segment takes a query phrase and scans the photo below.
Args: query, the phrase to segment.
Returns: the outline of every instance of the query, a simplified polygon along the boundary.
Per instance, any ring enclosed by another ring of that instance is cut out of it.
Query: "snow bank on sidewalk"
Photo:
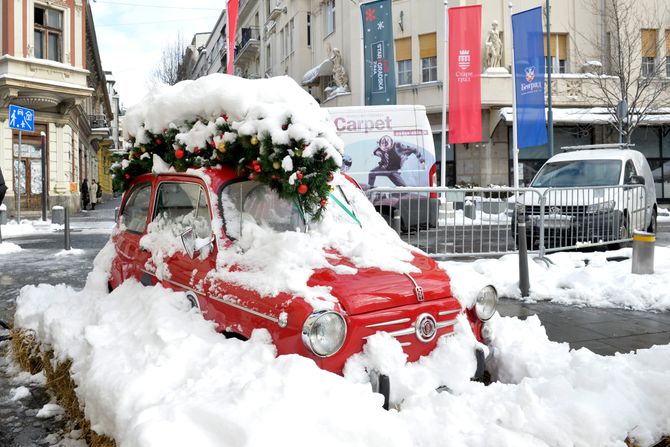
[[[22,249],[19,245],[8,242],[3,242],[1,243],[0,244],[0,255],[4,255],[13,253],[21,251]]]
[[[557,253],[547,256],[551,263],[535,262],[529,257],[530,297],[521,298],[518,286],[519,275],[518,264],[518,255],[508,255],[498,259],[481,259],[471,263],[448,261],[439,264],[447,271],[452,279],[451,285],[455,295],[462,301],[465,297],[475,295],[478,290],[477,285],[486,280],[495,286],[500,296],[529,301],[538,301],[547,300],[555,303],[606,308],[622,308],[649,311],[666,311],[670,309],[670,293],[668,289],[670,282],[670,248],[656,246],[655,251],[654,275],[635,275],[631,273],[631,259],[626,259],[622,261],[608,260],[622,257],[631,258],[633,249],[629,248],[614,251],[586,253]]]
[[[461,323],[455,336],[442,339],[431,355],[416,363],[406,364],[398,341],[381,333],[371,339],[364,351],[349,361],[345,378],[320,370],[311,360],[295,355],[277,357],[267,332],[257,330],[249,342],[224,338],[188,304],[184,294],[128,281],[108,295],[104,290],[104,282],[92,274],[86,287],[78,292],[66,286],[39,285],[23,288],[17,304],[16,326],[35,330],[45,349],[53,348],[59,360],[72,359],[71,374],[78,386],[77,394],[95,431],[115,437],[119,445],[148,446],[229,446],[302,445],[387,447],[463,445],[474,446],[502,446],[574,445],[621,445],[629,434],[646,446],[670,431],[670,345],[606,358],[586,350],[570,351],[568,345],[550,342],[538,319],[493,318],[492,367],[500,381],[487,386],[469,380],[471,366],[464,353],[473,347],[473,337]],[[397,410],[381,410],[382,397],[371,392],[361,369],[367,365],[390,373]],[[436,393],[435,386],[447,385],[452,392]]]

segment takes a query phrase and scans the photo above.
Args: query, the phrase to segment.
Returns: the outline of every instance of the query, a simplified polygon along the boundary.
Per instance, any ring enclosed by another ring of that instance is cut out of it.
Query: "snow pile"
[[[302,155],[308,157],[318,149],[322,149],[340,165],[343,145],[327,112],[303,89],[292,79],[286,76],[252,80],[219,73],[192,80],[183,81],[173,86],[159,86],[125,114],[123,122],[125,138],[136,137],[138,144],[147,143],[145,130],[157,135],[169,128],[179,128],[180,132],[177,137],[191,153],[197,148],[205,147],[212,135],[216,134],[216,125],[222,123],[224,113],[239,135],[270,135],[274,144],[281,145],[289,144],[291,139],[310,142]],[[180,127],[186,122],[191,122],[196,118],[200,120],[189,129]],[[227,133],[223,141],[230,143],[226,138],[235,138],[234,133]],[[217,146],[221,140],[217,135],[214,140]],[[290,120],[291,125],[286,128],[282,126]]]
[[[277,357],[267,332],[257,330],[249,342],[224,338],[188,304],[185,295],[128,281],[109,295],[104,292],[104,276],[99,268],[89,276],[89,284],[79,293],[66,286],[41,285],[22,289],[16,312],[16,326],[34,329],[46,349],[53,348],[59,360],[72,359],[71,374],[77,384],[77,394],[95,431],[114,437],[119,445],[152,446],[214,446],[309,445],[315,441],[324,446],[444,446],[447,439],[452,445],[489,446],[493,438],[497,446],[578,445],[621,445],[628,434],[647,446],[670,431],[670,346],[659,346],[629,354],[603,358],[585,349],[570,352],[567,344],[550,343],[536,316],[525,320],[493,317],[492,369],[500,381],[487,386],[471,381],[473,338],[461,321],[454,336],[442,339],[431,355],[416,363],[406,365],[398,342],[383,333],[372,337],[362,353],[349,360],[346,379],[319,369],[311,360],[295,355]],[[372,393],[363,373],[364,366],[377,368],[391,375],[395,411],[381,410],[382,397]],[[436,392],[437,385],[447,385],[451,392]]]
[[[34,234],[47,231],[56,231],[64,227],[61,225],[53,224],[48,220],[45,222],[22,219],[20,224],[15,220],[8,221],[7,225],[2,225],[2,238],[9,238]]]
[[[498,259],[480,259],[470,263],[447,261],[439,264],[450,274],[452,290],[462,303],[472,302],[482,281],[487,281],[496,287],[499,296],[530,301],[538,301],[547,300],[555,303],[606,308],[622,308],[638,310],[665,311],[670,310],[670,294],[667,289],[670,282],[670,248],[656,246],[655,251],[654,275],[636,275],[631,273],[631,248],[605,252],[581,253],[565,252],[548,255],[549,263],[535,262],[529,257],[530,296],[522,299],[518,286],[518,255],[508,255]],[[609,260],[623,257],[630,258],[622,261]]]
[[[21,251],[22,249],[19,245],[8,242],[3,242],[1,243],[0,244],[0,255],[4,255],[13,253]]]

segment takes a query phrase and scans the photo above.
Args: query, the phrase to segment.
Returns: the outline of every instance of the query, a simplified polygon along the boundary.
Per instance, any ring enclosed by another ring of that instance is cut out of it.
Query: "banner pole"
[[[513,99],[513,174],[514,188],[519,189],[518,155],[518,135],[517,108],[516,85],[515,60],[513,28],[512,21],[512,15],[513,3],[510,1],[508,5],[510,18],[510,28],[512,36],[511,42],[512,44],[512,77]]]
[[[17,193],[18,197],[17,204],[17,222],[20,226],[21,220],[21,189],[22,185],[21,181],[22,179],[21,170],[21,166],[22,160],[21,162],[22,150],[22,132],[23,131],[19,130],[18,139],[18,161],[17,174],[18,178]]]
[[[446,115],[447,103],[448,73],[448,64],[449,58],[447,41],[448,43],[448,0],[444,0],[444,36],[443,40],[444,60],[444,71],[442,88],[443,92],[442,112],[441,133],[441,158],[440,187],[446,187],[446,149],[447,145],[446,136],[446,130],[447,122]]]
[[[366,105],[365,100],[365,61],[364,38],[364,20],[362,12],[361,5],[365,0],[358,0],[358,8],[360,15],[360,48],[361,56],[360,79],[360,87],[361,91],[360,96],[360,103],[363,107]]]

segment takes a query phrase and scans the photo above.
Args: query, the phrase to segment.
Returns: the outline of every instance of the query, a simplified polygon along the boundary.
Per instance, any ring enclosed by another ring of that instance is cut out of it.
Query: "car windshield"
[[[268,227],[276,231],[306,231],[308,222],[296,203],[280,198],[277,193],[267,186],[254,181],[242,181],[231,184],[222,190],[221,201],[225,224],[226,234],[233,239],[239,238],[245,225],[251,224]],[[331,192],[329,196],[327,211],[329,218],[342,225],[354,225],[358,227],[362,226],[360,218],[353,205],[340,186],[336,186]]]
[[[531,185],[533,187],[566,187],[605,186],[618,185],[620,177],[622,162],[619,160],[574,160],[572,161],[565,161],[548,163],[543,166],[536,176]]]
[[[268,227],[276,231],[293,231],[305,229],[305,222],[302,214],[297,205],[289,201],[280,198],[278,194],[267,186],[253,181],[242,181],[230,185],[222,191],[221,200],[227,235],[236,240],[242,233],[242,229],[245,223]]]

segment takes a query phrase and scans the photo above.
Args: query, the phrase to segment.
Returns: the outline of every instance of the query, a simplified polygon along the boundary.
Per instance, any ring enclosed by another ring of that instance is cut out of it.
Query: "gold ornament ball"
[[[146,148],[145,146],[141,146],[141,152],[144,152],[142,153],[146,152]]]
[[[217,150],[222,153],[224,153],[226,150],[226,146],[225,142],[221,141],[217,146]]]
[[[281,166],[281,165],[278,161],[274,161],[272,165],[275,170],[278,170]]]
[[[252,145],[256,145],[258,144],[258,140],[256,136],[252,136],[251,140],[250,140]]]

